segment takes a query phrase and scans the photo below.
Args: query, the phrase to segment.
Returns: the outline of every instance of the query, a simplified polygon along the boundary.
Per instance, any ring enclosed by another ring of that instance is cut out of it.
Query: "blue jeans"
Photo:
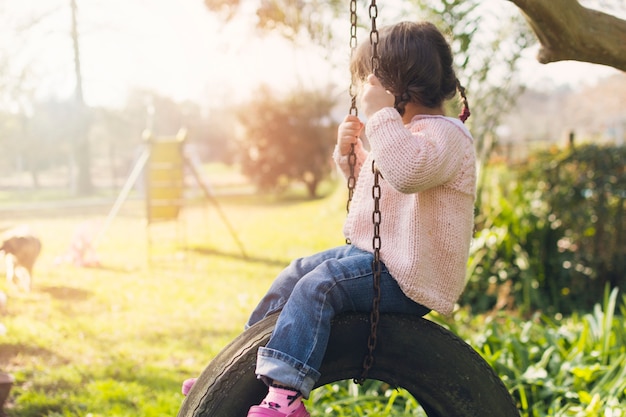
[[[246,327],[250,327],[263,318],[274,313],[280,313],[268,344],[260,348],[257,355],[256,374],[266,382],[272,380],[300,391],[306,399],[320,376],[319,370],[327,347],[333,317],[343,312],[371,312],[374,294],[372,272],[373,254],[349,245],[345,245],[310,256],[295,260],[279,274],[264,297],[252,313]],[[422,316],[431,310],[407,298],[383,264],[382,266],[380,312],[406,313]]]

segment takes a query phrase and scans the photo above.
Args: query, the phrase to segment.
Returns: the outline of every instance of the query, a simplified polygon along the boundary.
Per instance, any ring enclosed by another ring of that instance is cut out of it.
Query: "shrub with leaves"
[[[463,335],[495,369],[516,399],[523,416],[541,417],[548,416],[625,416],[626,404],[626,325],[622,318],[626,311],[626,296],[620,305],[621,317],[615,317],[618,301],[618,289],[609,292],[607,286],[602,305],[596,304],[591,313],[563,318],[559,315],[554,318],[538,314],[528,321],[509,314],[499,314],[492,316],[462,317],[467,311],[458,312],[451,330]]]
[[[283,192],[294,182],[304,184],[310,198],[317,198],[319,184],[331,175],[334,165],[330,156],[336,141],[336,123],[330,118],[335,101],[332,94],[325,92],[301,90],[292,92],[285,97],[280,97],[266,86],[260,86],[248,104],[237,114],[243,129],[239,144],[240,148],[239,159],[243,173],[262,191]]]
[[[556,250],[563,263],[554,266],[568,273],[558,275],[563,278],[560,283],[564,295],[569,295],[577,303],[588,306],[600,297],[605,284],[615,287],[626,284],[626,169],[624,165],[626,158],[626,147],[587,145],[567,151],[542,153],[522,174],[527,186],[536,185],[547,205],[547,220],[552,229],[558,231],[559,239],[556,243]]]
[[[478,221],[479,226],[473,246],[468,287],[461,301],[480,311],[514,305],[528,312],[539,309],[552,313],[592,309],[596,299],[601,299],[604,286],[618,287],[626,285],[626,170],[623,163],[626,158],[626,148],[590,145],[571,150],[552,150],[534,155],[528,163],[513,171],[501,166],[491,166],[481,196]]]

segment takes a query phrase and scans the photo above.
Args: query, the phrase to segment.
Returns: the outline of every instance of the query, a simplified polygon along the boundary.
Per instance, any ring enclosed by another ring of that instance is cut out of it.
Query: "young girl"
[[[352,144],[356,154],[355,174],[357,181],[344,229],[345,236],[352,243],[293,261],[276,279],[249,319],[247,328],[270,314],[279,313],[275,328],[267,345],[258,350],[256,373],[270,388],[261,404],[250,408],[248,417],[309,417],[302,402],[310,393],[320,375],[319,371],[326,349],[333,316],[346,311],[370,312],[374,295],[372,283],[373,185],[372,160],[380,173],[381,248],[380,257],[382,262],[380,312],[406,313],[421,316],[432,310],[449,315],[464,287],[469,248],[472,233],[475,193],[475,156],[472,137],[461,121],[444,116],[443,103],[460,91],[464,103],[463,120],[469,116],[467,100],[454,72],[450,46],[433,24],[404,22],[380,29],[378,46],[379,66],[373,76],[370,44],[360,45],[352,59],[351,70],[362,83],[361,108],[367,118],[365,126],[355,115],[348,115],[339,126],[334,160],[347,178],[350,171],[348,160]],[[371,148],[367,152],[360,137],[365,132]]]

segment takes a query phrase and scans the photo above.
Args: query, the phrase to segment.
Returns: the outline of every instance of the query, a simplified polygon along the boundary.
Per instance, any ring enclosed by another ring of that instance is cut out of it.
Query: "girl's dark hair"
[[[407,102],[416,102],[431,108],[438,107],[446,100],[454,97],[458,88],[462,98],[464,108],[460,116],[463,121],[469,117],[469,108],[464,89],[459,82],[454,71],[451,48],[443,35],[431,22],[402,22],[397,24],[379,29],[377,49],[378,57],[376,75],[385,89],[389,90],[395,97],[395,106],[399,113],[403,116]],[[372,48],[369,42],[361,44],[354,53],[350,67],[355,79],[364,80],[372,73]]]

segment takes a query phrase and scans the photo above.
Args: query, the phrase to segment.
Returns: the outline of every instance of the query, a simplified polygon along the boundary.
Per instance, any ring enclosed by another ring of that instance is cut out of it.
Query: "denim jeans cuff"
[[[308,398],[315,384],[321,375],[318,371],[288,355],[273,349],[262,347],[258,350],[256,369],[256,374],[267,383],[267,378],[277,381],[282,385],[291,387],[297,390],[302,394],[304,398]]]

